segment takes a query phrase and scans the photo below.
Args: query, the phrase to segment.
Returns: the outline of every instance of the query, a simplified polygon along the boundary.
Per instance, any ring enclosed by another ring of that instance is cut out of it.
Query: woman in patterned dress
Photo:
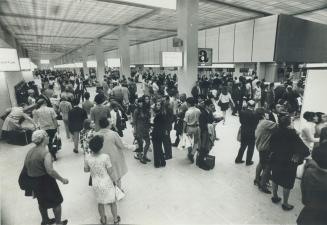
[[[107,224],[107,219],[105,214],[105,210],[104,206],[109,203],[114,220],[114,224],[118,224],[120,222],[120,218],[117,214],[117,208],[115,192],[115,184],[113,181],[113,173],[112,166],[109,155],[101,152],[103,145],[104,139],[101,135],[96,135],[90,140],[89,145],[89,149],[91,150],[91,154],[85,155],[84,168],[84,172],[91,172],[92,182],[92,186],[95,194],[96,200],[98,203],[98,208],[100,216],[100,220],[101,224]]]

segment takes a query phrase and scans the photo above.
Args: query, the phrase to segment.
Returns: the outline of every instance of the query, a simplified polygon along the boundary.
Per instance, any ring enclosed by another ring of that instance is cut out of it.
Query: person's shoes
[[[68,224],[68,220],[63,220],[63,222],[62,220],[60,224],[63,225],[67,225]]]
[[[45,222],[41,222],[41,225],[50,225],[55,224],[56,221],[55,218],[53,218],[49,219],[49,220]]]
[[[248,162],[246,162],[246,166],[250,166],[254,164],[254,162],[252,161]]]
[[[173,159],[172,158],[172,156],[165,156],[165,160]]]
[[[119,224],[121,220],[120,216],[117,216],[117,221],[114,221],[114,224]]]
[[[146,164],[148,162],[143,158],[141,158],[140,161],[142,164]]]
[[[288,203],[288,205],[282,204],[282,209],[286,211],[289,211],[293,209],[295,207],[293,205],[289,205]]]
[[[73,152],[77,154],[78,152],[78,150],[74,149]]]
[[[138,160],[142,159],[141,158],[141,155],[138,153],[134,155],[134,158]]]
[[[144,160],[147,162],[151,162],[151,160],[149,158],[145,157],[144,156]]]
[[[194,155],[192,154],[188,154],[188,158],[191,162],[193,165],[194,161]]]
[[[271,191],[266,187],[259,187],[259,190],[264,193],[267,194],[271,194]]]
[[[174,147],[178,147],[178,144],[177,143],[173,143],[172,146]]]
[[[277,197],[272,197],[271,200],[274,204],[275,202],[275,204],[280,202],[281,200],[281,198]]]
[[[107,223],[107,219],[105,215],[104,219],[100,218],[100,221],[101,225],[106,225]]]
[[[244,160],[235,160],[236,165],[237,164],[241,164],[245,162]]]

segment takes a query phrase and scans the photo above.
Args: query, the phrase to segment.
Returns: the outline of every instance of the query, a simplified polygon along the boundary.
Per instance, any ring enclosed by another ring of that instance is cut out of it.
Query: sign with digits
[[[0,48],[0,71],[4,72],[11,71],[20,71],[20,65],[17,53],[17,50],[12,48]]]
[[[199,48],[198,51],[198,66],[211,66],[212,64],[212,48]]]

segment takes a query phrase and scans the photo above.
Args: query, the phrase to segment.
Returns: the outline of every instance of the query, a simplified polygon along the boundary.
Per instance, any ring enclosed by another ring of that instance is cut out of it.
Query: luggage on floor
[[[203,157],[199,157],[199,156],[198,154],[196,161],[196,165],[200,168],[204,170],[210,170],[214,168],[215,166],[215,156],[209,155]]]
[[[7,135],[7,143],[15,145],[18,145],[23,146],[31,143],[32,131],[30,130],[17,130],[13,131],[9,131]]]

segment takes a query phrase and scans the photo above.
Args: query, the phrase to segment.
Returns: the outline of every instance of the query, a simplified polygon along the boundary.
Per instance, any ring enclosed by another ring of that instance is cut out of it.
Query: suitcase
[[[210,170],[214,168],[215,166],[215,156],[209,155],[205,156],[202,160],[200,159],[199,154],[196,160],[196,165],[200,168],[204,170]]]
[[[19,145],[22,146],[27,145],[31,143],[32,135],[32,131],[30,130],[14,130],[16,131],[12,131],[8,132],[7,141],[7,143],[15,145]]]

